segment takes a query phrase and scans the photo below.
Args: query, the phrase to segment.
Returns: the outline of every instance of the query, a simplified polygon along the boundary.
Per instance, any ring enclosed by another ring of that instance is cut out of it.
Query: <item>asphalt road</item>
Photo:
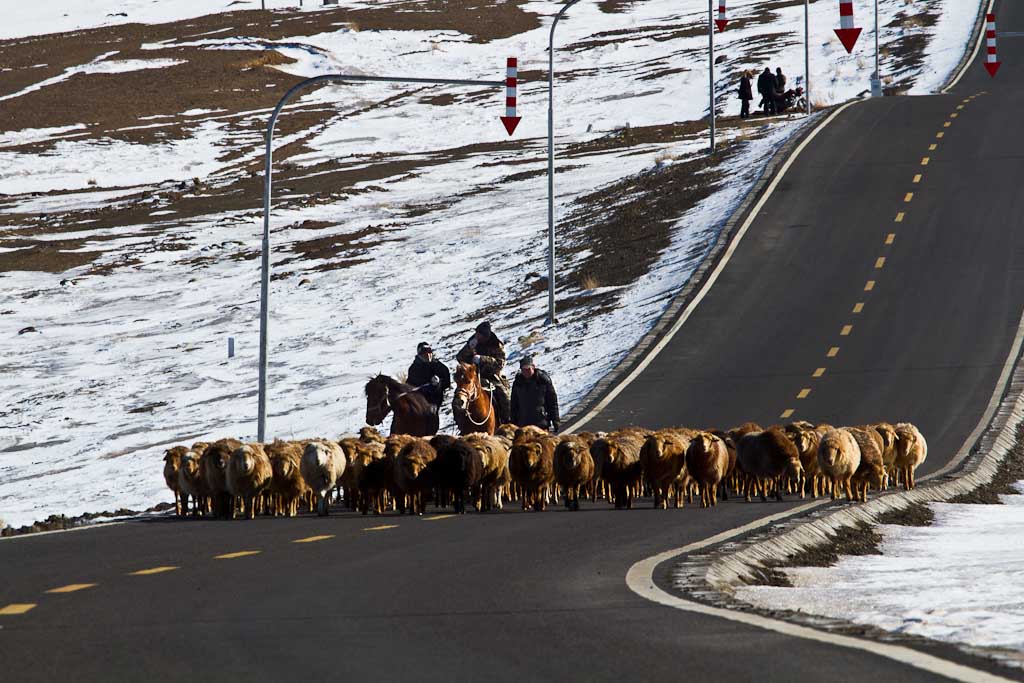
[[[635,596],[624,584],[625,571],[637,560],[720,532],[797,504],[728,502],[713,510],[621,511],[590,505],[580,512],[475,514],[424,518],[339,516],[250,522],[158,521],[0,542],[0,612],[19,604],[36,605],[22,614],[0,614],[0,681],[155,681],[344,679],[441,681],[638,680],[716,677],[717,681],[934,680],[934,676],[883,658],[654,605]],[[1015,65],[1024,63],[1022,48],[1008,39],[999,46],[1004,68],[993,83],[978,61],[951,95],[868,101],[849,108],[805,150],[753,225],[710,293],[662,354],[588,426],[732,425],[747,420],[776,423],[787,409],[794,417],[851,424],[881,419],[915,421],[930,439],[927,473],[953,457],[982,414],[1012,342],[1024,303],[1023,237],[1015,225],[1024,207],[1018,179],[1024,172],[1024,134],[1018,125],[1024,97]],[[1024,7],[1008,5],[999,13],[1002,31],[1024,30]],[[938,645],[931,652],[982,667],[994,666]],[[64,594],[45,591],[77,584],[86,586]],[[132,572],[174,568],[141,576]]]

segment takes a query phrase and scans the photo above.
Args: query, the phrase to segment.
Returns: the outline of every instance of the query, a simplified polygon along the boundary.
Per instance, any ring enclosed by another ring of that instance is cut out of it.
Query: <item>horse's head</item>
[[[474,365],[460,362],[456,368],[455,377],[456,388],[453,400],[453,408],[458,411],[462,412],[468,409],[469,402],[473,400],[477,394],[479,386],[477,371]]]
[[[365,391],[367,399],[366,420],[367,424],[375,426],[381,424],[391,409],[388,397],[388,387],[383,375],[379,375],[370,379],[365,386]]]

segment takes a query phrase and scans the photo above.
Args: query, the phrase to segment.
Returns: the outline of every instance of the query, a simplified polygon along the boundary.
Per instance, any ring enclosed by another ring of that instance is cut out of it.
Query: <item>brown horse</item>
[[[477,432],[493,435],[498,424],[490,392],[483,389],[476,366],[460,362],[455,375],[456,388],[453,400],[453,413],[457,425],[462,435]]]
[[[365,389],[367,399],[366,422],[371,425],[376,426],[381,424],[389,412],[395,411],[390,434],[407,434],[415,436],[431,436],[437,433],[439,426],[439,416],[425,396],[415,388],[385,375],[380,374],[367,382]]]

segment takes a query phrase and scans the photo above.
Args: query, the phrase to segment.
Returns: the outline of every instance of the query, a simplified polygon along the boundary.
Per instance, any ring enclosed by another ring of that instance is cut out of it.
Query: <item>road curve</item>
[[[713,676],[721,680],[814,681],[822,679],[932,681],[934,676],[883,658],[648,603],[630,592],[623,579],[633,562],[796,506],[798,501],[757,505],[731,501],[712,511],[609,510],[604,504],[571,512],[476,514],[422,518],[338,516],[249,522],[155,521],[0,542],[0,670],[3,680],[277,680],[336,675],[376,680],[652,680]],[[1024,236],[1014,226],[1024,207],[1017,181],[1024,171],[1024,134],[1017,125],[1024,98],[1014,67],[1024,51],[1008,39],[999,46],[1004,70],[991,82],[978,60],[949,95],[867,101],[846,109],[797,159],[693,315],[649,367],[586,426],[593,429],[625,424],[730,425],[750,419],[775,423],[787,409],[794,417],[854,424],[883,418],[913,420],[930,437],[929,472],[952,459],[984,411],[1011,345],[1024,304]],[[1024,30],[1024,7],[1007,4],[999,13],[1002,31]],[[937,645],[931,653],[994,671],[994,665]],[[11,605],[36,605],[20,614],[1,614]]]

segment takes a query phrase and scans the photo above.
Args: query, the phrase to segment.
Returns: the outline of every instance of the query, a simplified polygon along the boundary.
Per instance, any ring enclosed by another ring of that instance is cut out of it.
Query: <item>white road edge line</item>
[[[948,93],[962,78],[966,73],[968,69],[973,63],[985,38],[985,22],[983,18],[981,25],[981,29],[970,57],[963,66],[955,78],[944,88],[940,92],[942,95]],[[992,13],[995,0],[989,0],[988,7],[985,13]]]
[[[800,154],[819,133],[846,109],[860,100],[853,100],[838,108],[815,128],[797,147],[786,161],[747,216],[740,228],[732,239],[726,251],[697,294],[669,330],[631,372],[588,412],[562,433],[573,433],[596,416],[646,369],[649,365],[672,340],[707,294],[728,263],[747,231],[771,196],[776,188]]]

